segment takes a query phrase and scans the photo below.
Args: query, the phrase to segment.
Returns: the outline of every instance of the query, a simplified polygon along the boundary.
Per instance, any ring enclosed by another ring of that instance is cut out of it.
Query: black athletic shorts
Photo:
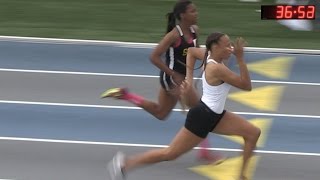
[[[176,84],[174,82],[172,78],[172,76],[166,74],[165,72],[161,71],[160,72],[160,83],[163,89],[165,89],[167,91],[171,90]]]
[[[186,121],[185,124],[185,128],[192,132],[194,134],[202,138],[206,138],[209,133],[213,131],[224,115],[226,111],[225,109],[221,114],[218,114],[214,112],[206,105],[201,101],[200,101],[197,106],[194,107],[190,109],[187,115]]]

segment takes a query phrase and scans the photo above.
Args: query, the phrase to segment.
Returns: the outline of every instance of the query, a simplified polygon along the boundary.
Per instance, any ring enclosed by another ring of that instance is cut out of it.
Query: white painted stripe
[[[195,47],[197,47],[197,39],[193,39],[194,48]]]
[[[120,106],[100,105],[82,104],[62,103],[43,102],[27,101],[22,101],[4,100],[0,100],[0,105],[1,103],[6,104],[18,104],[35,105],[54,106],[76,107],[98,108],[117,109],[137,110],[141,110],[143,108],[138,107],[128,106]],[[232,112],[241,115],[263,116],[280,117],[284,117],[301,118],[316,119],[320,119],[320,116],[314,115],[307,115],[287,114],[267,113],[261,113],[243,112]],[[187,110],[181,109],[173,109],[173,111],[178,112],[186,111]]]
[[[174,53],[174,49],[175,48],[171,47],[169,49],[169,55],[170,59],[169,68],[172,69],[173,69],[174,65],[174,59],[175,61]]]
[[[130,77],[147,78],[159,78],[159,76],[151,75],[144,75],[126,74],[120,74],[106,73],[102,73],[84,72],[64,71],[59,71],[41,70],[37,70],[19,69],[12,69],[0,68],[0,71],[9,72],[19,72],[32,73],[36,73],[53,74],[60,74],[77,75],[84,75],[101,76],[108,76],[125,77]]]
[[[296,85],[302,85],[315,86],[319,86],[320,84],[320,83],[316,83],[304,82],[296,82],[280,81],[270,81],[256,80],[252,80],[252,82],[257,83],[266,83],[277,84],[281,84]]]
[[[0,100],[0,103],[7,104],[18,104],[35,105],[53,106],[58,106],[75,107],[80,107],[97,108],[102,108],[119,109],[137,110],[138,110],[142,109],[138,107],[122,106],[116,106],[100,105],[82,104],[63,103],[59,103],[45,102],[25,101],[20,101],[4,100]]]
[[[55,74],[59,74],[78,75],[105,76],[123,77],[127,77],[146,78],[159,78],[159,76],[157,75],[148,75],[128,74],[123,74],[107,73],[103,73],[83,72],[63,71],[38,70],[18,69],[12,69],[0,68],[0,71],[9,72],[17,72],[34,73],[38,73]],[[259,83],[278,84],[298,85],[299,85],[320,86],[320,83],[308,82],[280,81],[272,81],[256,80],[252,80],[253,83]],[[193,79],[201,80],[201,78],[195,78]]]
[[[168,84],[166,80],[166,76],[167,76],[165,72],[164,71],[162,82],[163,80],[164,85],[166,90],[169,91],[170,89]]]
[[[113,41],[91,40],[70,39],[54,38],[47,38],[31,37],[9,36],[0,36],[0,41],[22,42],[39,43],[60,44],[81,44],[88,45],[86,44],[99,45],[110,45],[123,47],[138,48],[153,48],[158,44],[154,43],[145,43],[125,42]],[[247,52],[268,53],[286,53],[290,54],[294,53],[295,54],[316,55],[320,55],[320,50],[300,49],[294,49],[276,48],[272,48],[250,47],[246,47],[245,50]],[[201,47],[205,47],[203,44]]]
[[[114,146],[133,147],[137,147],[156,148],[164,148],[169,146],[167,145],[146,144],[122,143],[108,142],[81,141],[65,140],[45,139],[29,138],[9,137],[0,137],[0,140],[9,141],[20,141],[33,142],[50,143],[54,143],[73,144],[94,145]],[[257,150],[254,152],[264,154],[276,154],[287,155],[308,156],[316,156],[320,157],[320,153],[316,153],[298,152],[278,151]],[[239,149],[221,148],[206,148],[209,150],[227,151],[232,152],[240,152],[243,150]],[[201,148],[197,147],[193,149],[199,149]]]
[[[251,80],[251,82],[255,83],[259,83],[274,84],[282,84],[295,85],[299,85],[314,86],[320,86],[320,83],[305,82],[301,82],[287,81],[274,81],[258,80]],[[197,80],[203,80],[200,78],[193,78]]]
[[[169,50],[169,56],[170,60],[169,65],[169,69],[173,69],[174,59],[173,47],[170,47]],[[168,92],[170,89],[170,88],[167,82],[166,78],[167,74],[164,72],[163,78],[163,82],[165,86],[165,88]]]
[[[133,47],[142,48],[153,48],[158,44],[154,43],[145,43],[127,42],[113,41],[93,40],[73,39],[53,38],[30,37],[10,36],[0,36],[0,41],[20,42],[35,43],[57,44],[70,44],[89,45],[113,45],[122,47],[122,46],[126,47],[130,47],[135,48]]]
[[[284,117],[301,118],[308,118],[319,119],[320,117],[320,116],[314,115],[302,115],[292,114],[288,114],[272,113],[260,113],[244,112],[232,112],[240,115],[246,115],[259,116],[263,116],[280,117]]]
[[[251,80],[251,82],[255,83],[259,83],[274,84],[282,84],[295,85],[299,85],[314,86],[320,86],[320,83],[307,82],[303,82],[287,81],[274,81],[258,80]],[[196,78],[198,77],[194,78],[196,80],[202,80],[202,78]]]
[[[181,27],[178,25],[176,25],[177,30],[178,29],[180,36],[183,36],[183,33]]]
[[[190,27],[190,31],[193,33],[195,33],[195,29],[191,26]]]
[[[177,86],[179,85],[174,82],[176,81],[174,81],[172,76],[170,76],[170,80],[172,83],[173,84],[176,86]]]
[[[252,47],[247,47],[245,48],[244,48],[246,52],[255,53],[276,53],[291,54],[295,54],[312,55],[320,55],[320,50],[302,49],[295,49],[277,48],[270,48]]]

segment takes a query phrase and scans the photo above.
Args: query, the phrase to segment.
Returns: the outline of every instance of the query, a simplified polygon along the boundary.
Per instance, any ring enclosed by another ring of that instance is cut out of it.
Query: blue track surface
[[[173,112],[167,121],[163,122],[157,120],[143,110],[84,107],[77,107],[0,103],[0,137],[14,137],[44,139],[72,140],[140,144],[146,144],[167,145],[184,123],[185,115],[179,112]],[[42,43],[12,42],[0,41],[0,68],[60,71],[72,71],[101,73],[158,75],[158,70],[147,60],[152,49],[142,48],[116,47],[109,45],[50,44]],[[320,118],[296,117],[291,117],[244,115],[247,119],[260,118],[271,118],[273,122],[265,146],[259,150],[309,153],[320,153]],[[320,65],[319,56],[311,55],[248,53],[247,57],[248,63],[279,56],[286,56],[295,57],[291,75],[286,81],[307,82],[320,83],[320,73],[318,69]],[[218,136],[209,139],[215,148],[241,148],[237,144]],[[304,107],[304,99],[315,97],[320,94],[304,94],[302,91],[301,106]],[[252,79],[261,80],[278,80],[252,73]],[[293,109],[297,114],[315,115],[319,112],[305,114],[303,108]],[[149,88],[150,84],[140,83],[140,88]],[[312,86],[305,86],[301,85],[293,88],[315,88]],[[295,98],[292,94],[286,94],[286,99]],[[286,103],[286,108],[290,110],[290,104]],[[114,81],[111,76],[105,80]],[[36,93],[33,101],[37,101]],[[24,92],[29,95],[34,92]],[[236,68],[233,62],[232,69]],[[76,88],[71,90],[76,91]]]
[[[74,71],[89,72],[108,73],[131,74],[159,75],[158,69],[151,64],[148,57],[153,49],[147,48],[134,48],[116,47],[109,45],[80,45],[31,43],[21,42],[0,42],[0,48],[2,52],[0,66],[2,68],[27,69],[55,70],[64,71]],[[315,82],[319,82],[319,56],[313,55],[305,55],[285,54],[273,53],[275,54],[265,53],[248,53],[246,57],[248,63],[269,58],[283,56],[295,58],[294,64],[291,75],[288,81]],[[252,79],[266,80],[268,78],[252,73]],[[235,62],[231,62],[233,68],[236,69],[234,66]]]

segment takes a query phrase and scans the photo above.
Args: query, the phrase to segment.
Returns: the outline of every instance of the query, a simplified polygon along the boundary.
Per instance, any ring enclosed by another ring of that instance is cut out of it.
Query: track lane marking
[[[84,141],[63,140],[49,139],[28,138],[14,137],[0,137],[0,140],[5,141],[20,141],[31,142],[48,143],[52,143],[73,144],[93,145],[114,146],[135,147],[157,148],[164,148],[169,146],[167,145],[148,144],[130,143],[126,143],[106,142]],[[286,155],[307,156],[315,156],[320,157],[320,153],[297,152],[281,151],[275,151],[259,150],[254,151],[257,153],[266,154],[273,154]],[[242,149],[221,148],[208,148],[208,150],[222,151],[235,152],[242,152]],[[199,147],[195,147],[194,149],[199,149]]]
[[[125,77],[144,78],[159,78],[159,76],[153,75],[146,75],[132,74],[128,74],[108,73],[103,73],[85,72],[65,71],[59,71],[41,70],[21,69],[14,69],[0,68],[0,72],[13,72],[30,73],[34,73],[53,74],[58,74],[75,75],[79,75],[98,76],[102,76],[121,77]],[[305,82],[285,81],[276,81],[256,80],[252,80],[253,83],[257,83],[274,84],[280,84],[297,85],[316,86],[320,86],[320,83],[312,82]],[[200,78],[193,78],[196,79],[202,79]]]
[[[139,107],[129,106],[115,106],[103,105],[83,104],[62,103],[45,102],[25,101],[2,100],[1,101],[0,99],[0,104],[13,104],[32,105],[52,106],[56,106],[75,107],[94,108],[98,108],[115,109],[137,110],[141,110],[143,109]],[[316,119],[320,119],[320,116],[314,115],[309,115],[293,114],[289,114],[269,113],[262,113],[244,112],[233,112],[240,115],[265,116],[278,117],[286,117],[301,118]],[[173,109],[173,111],[178,112],[185,111],[182,109]]]

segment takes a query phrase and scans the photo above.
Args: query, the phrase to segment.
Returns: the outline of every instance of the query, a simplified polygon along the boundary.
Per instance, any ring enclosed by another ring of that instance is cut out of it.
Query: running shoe
[[[102,98],[113,97],[118,99],[122,99],[125,94],[127,93],[127,89],[125,88],[113,88],[109,89],[104,92],[99,96]]]
[[[124,165],[125,155],[123,153],[119,152],[118,152],[109,163],[108,165],[108,169],[111,180],[125,180],[125,175],[122,169],[123,165]]]

